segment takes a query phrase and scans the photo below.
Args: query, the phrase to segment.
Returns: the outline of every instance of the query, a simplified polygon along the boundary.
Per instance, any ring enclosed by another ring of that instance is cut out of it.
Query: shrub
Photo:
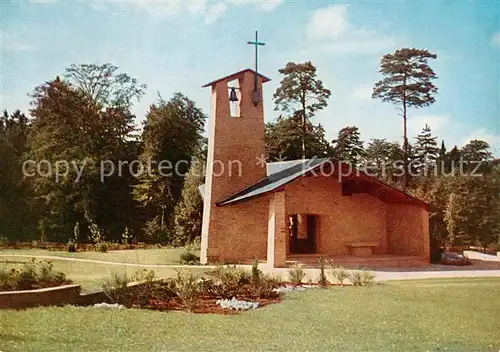
[[[361,274],[361,282],[363,286],[369,286],[373,285],[375,277],[375,276],[376,275],[371,272],[367,271],[363,271]]]
[[[349,274],[349,279],[354,286],[362,286],[362,280],[361,273],[358,271],[354,271]]]
[[[52,261],[44,261],[36,262],[35,259],[31,259],[18,270],[4,266],[0,267],[0,288],[3,290],[24,290],[37,288],[48,287],[70,282],[63,272],[54,271]]]
[[[97,242],[94,246],[94,250],[99,252],[106,253],[108,250],[108,243],[103,241],[99,242]]]
[[[201,287],[199,277],[195,274],[190,271],[177,271],[177,277],[175,283],[174,290],[178,297],[182,300],[184,305],[189,312],[193,311],[196,307],[196,303],[200,295],[200,289]]]
[[[141,270],[137,270],[132,276],[130,280],[134,282],[143,283],[150,283],[156,280],[156,272],[153,270],[143,269]]]
[[[186,264],[190,265],[199,263],[199,257],[194,253],[188,250],[180,254],[180,260],[181,264]]]
[[[210,273],[214,280],[212,290],[213,288],[213,292],[216,296],[220,296],[224,298],[231,297],[241,294],[244,285],[247,285],[251,283],[251,277],[249,273],[243,269],[235,266],[229,266],[224,267],[219,265],[215,270]]]
[[[16,287],[17,281],[18,272],[17,270],[13,268],[10,269],[3,265],[1,266],[0,267],[0,290],[8,290]]]
[[[282,284],[280,279],[270,275],[261,274],[258,280],[252,282],[252,289],[251,296],[258,298],[269,298],[274,297],[278,294],[273,290],[277,288]]]
[[[67,251],[70,252],[76,252],[76,243],[71,239],[70,239],[67,244]]]
[[[186,245],[185,247],[188,251],[195,252],[200,252],[201,250],[201,239],[198,237],[192,242]]]
[[[349,278],[349,273],[342,267],[341,266],[333,268],[332,274],[334,281],[342,286],[344,285],[344,281]]]
[[[301,285],[303,280],[305,276],[305,273],[303,269],[302,270],[302,265],[298,264],[300,265],[295,266],[288,271],[289,275],[290,281],[294,286],[298,286]]]
[[[252,282],[256,283],[257,282],[259,281],[262,274],[262,272],[258,267],[259,263],[257,259],[255,259],[252,264],[251,276]]]
[[[0,235],[0,247],[7,246],[9,243],[9,239],[6,237],[2,235]]]
[[[125,272],[121,274],[116,272],[112,272],[110,278],[103,280],[101,286],[105,295],[109,298],[112,303],[124,303],[126,295],[126,290],[128,286],[129,280]]]
[[[318,283],[320,287],[326,287],[328,284],[328,280],[325,271],[325,259],[324,257],[320,257],[318,261],[319,265],[320,273],[318,279]]]

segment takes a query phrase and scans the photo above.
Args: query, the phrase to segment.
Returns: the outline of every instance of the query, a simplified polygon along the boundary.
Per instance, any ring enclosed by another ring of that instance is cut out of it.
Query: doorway
[[[289,216],[289,254],[316,254],[316,239],[317,219],[317,215],[305,214],[294,214]]]

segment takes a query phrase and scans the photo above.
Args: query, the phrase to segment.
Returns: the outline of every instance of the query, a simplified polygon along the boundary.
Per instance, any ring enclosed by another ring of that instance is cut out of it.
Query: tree
[[[183,186],[179,202],[176,204],[174,213],[175,233],[174,243],[177,245],[184,245],[193,242],[201,236],[203,209],[203,200],[200,194],[199,186],[204,183],[204,159],[195,159],[192,163]]]
[[[500,196],[500,191],[498,183],[487,177],[473,177],[457,175],[450,181],[450,192],[445,214],[445,220],[449,236],[448,240],[450,244],[471,245],[481,245],[484,249],[490,244],[497,242],[500,231]]]
[[[341,129],[338,133],[338,138],[332,141],[333,146],[334,144],[333,151],[334,157],[342,161],[345,161],[353,165],[359,165],[365,153],[363,143],[360,139],[360,135],[358,127],[354,126],[348,126]]]
[[[298,63],[288,62],[284,68],[278,71],[284,76],[274,95],[275,110],[280,110],[286,112],[291,112],[294,117],[302,119],[302,158],[306,158],[307,151],[306,146],[307,127],[310,119],[314,116],[317,111],[327,107],[327,100],[331,94],[330,90],[326,89],[323,85],[322,81],[316,77],[316,68],[310,61],[303,63]]]
[[[388,142],[384,139],[372,139],[368,144],[365,153],[367,172],[371,175],[375,176],[384,181],[392,184],[397,183],[398,176],[401,172],[401,166],[397,163],[403,159],[403,152],[398,143],[394,142]]]
[[[460,151],[460,156],[462,157],[463,167],[464,171],[468,172],[472,172],[478,165],[477,171],[484,174],[489,172],[491,168],[490,164],[493,158],[490,150],[490,145],[486,141],[480,140],[472,140],[464,146]]]
[[[373,89],[372,98],[376,98],[380,99],[384,102],[389,102],[401,106],[401,111],[403,119],[403,134],[404,168],[405,174],[403,190],[406,190],[408,183],[408,149],[407,126],[407,107],[421,108],[433,104],[435,100],[434,96],[437,92],[437,87],[431,82],[437,78],[434,72],[428,64],[428,59],[435,59],[438,57],[426,50],[405,48],[402,48],[391,54],[387,54],[382,57],[380,65],[380,73],[385,77],[376,83]]]
[[[266,151],[269,160],[292,160],[299,159],[304,156],[302,146],[302,124],[300,120],[293,117],[281,118],[274,123],[267,123],[265,130]],[[325,137],[325,130],[321,124],[315,125],[309,122],[307,123],[305,140],[306,152],[305,157],[308,158],[326,156],[331,154],[331,147]]]
[[[172,218],[166,215],[172,215],[176,203],[180,196],[185,174],[188,170],[192,158],[199,149],[206,116],[201,109],[196,107],[195,103],[180,93],[175,93],[168,102],[159,97],[159,102],[151,105],[146,117],[142,136],[143,148],[139,161],[148,168],[148,172],[144,172],[139,175],[138,183],[134,188],[133,193],[135,198],[148,212],[150,220],[148,227],[149,234],[155,236],[157,240],[165,242],[169,240],[169,232],[173,223]]]
[[[47,160],[53,170],[57,162],[66,162],[67,172],[65,176],[60,177],[54,174],[41,175],[31,168],[29,182],[38,201],[39,216],[39,229],[43,237],[51,240],[66,241],[76,222],[90,226],[97,226],[109,240],[120,235],[130,218],[134,204],[130,194],[130,178],[126,168],[123,174],[117,169],[107,178],[101,178],[103,162],[118,167],[119,162],[134,159],[132,142],[129,137],[134,128],[133,121],[134,117],[126,107],[100,107],[88,94],[57,77],[54,81],[48,82],[36,88],[33,94],[32,124],[29,142],[29,159],[36,161]],[[79,176],[77,168],[82,171]],[[87,230],[82,231],[89,235]]]
[[[30,196],[27,186],[23,179],[22,166],[24,159],[24,154],[27,148],[27,138],[29,131],[29,125],[27,117],[17,109],[15,112],[9,115],[7,111],[0,115],[0,237],[4,236],[13,241],[23,241],[32,239],[36,223],[34,214],[30,207]]]
[[[420,134],[415,138],[416,140],[414,151],[414,157],[413,161],[417,164],[415,166],[416,172],[420,175],[427,176],[429,171],[434,168],[439,157],[440,153],[436,141],[437,137],[432,137],[431,129],[426,123],[425,126]]]
[[[94,64],[73,64],[65,70],[65,79],[74,86],[81,90],[87,96],[100,108],[108,107],[121,108],[128,110],[132,105],[134,99],[139,100],[144,94],[146,88],[146,84],[138,84],[138,80],[124,73],[118,73],[118,67],[109,63],[100,65]]]

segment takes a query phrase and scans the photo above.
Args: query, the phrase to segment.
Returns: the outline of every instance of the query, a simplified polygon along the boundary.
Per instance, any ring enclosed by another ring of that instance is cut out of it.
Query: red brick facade
[[[385,254],[411,256],[429,261],[429,235],[428,212],[424,205],[386,202],[366,193],[355,193],[351,195],[343,195],[340,182],[334,176],[306,176],[297,178],[277,190],[233,204],[219,206],[215,204],[267,177],[265,165],[257,163],[257,158],[264,154],[264,123],[262,102],[255,107],[250,100],[253,87],[253,72],[245,71],[238,75],[241,95],[241,117],[233,118],[229,116],[229,106],[227,80],[218,81],[212,87],[212,108],[210,120],[208,160],[209,166],[216,160],[226,165],[232,160],[241,160],[241,174],[220,173],[215,169],[213,174],[208,167],[205,188],[201,262],[247,262],[254,259],[267,260],[268,264],[276,267],[285,266],[290,250],[289,216],[293,214],[314,214],[316,219],[315,244],[315,253],[330,256]],[[370,248],[355,248],[368,243]],[[261,92],[262,77],[258,85]]]

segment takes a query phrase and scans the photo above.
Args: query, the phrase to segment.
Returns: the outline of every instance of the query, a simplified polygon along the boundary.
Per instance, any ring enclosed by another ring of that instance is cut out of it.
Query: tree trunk
[[[306,132],[306,107],[305,96],[303,96],[302,99],[302,159],[306,159],[306,148],[305,144]]]
[[[403,134],[404,164],[404,173],[403,188],[403,192],[407,192],[406,191],[408,184],[408,150],[407,127],[407,115],[406,96],[406,92],[403,92],[403,125],[404,123],[403,130]],[[406,88],[406,76],[405,74],[404,81],[404,85]]]

